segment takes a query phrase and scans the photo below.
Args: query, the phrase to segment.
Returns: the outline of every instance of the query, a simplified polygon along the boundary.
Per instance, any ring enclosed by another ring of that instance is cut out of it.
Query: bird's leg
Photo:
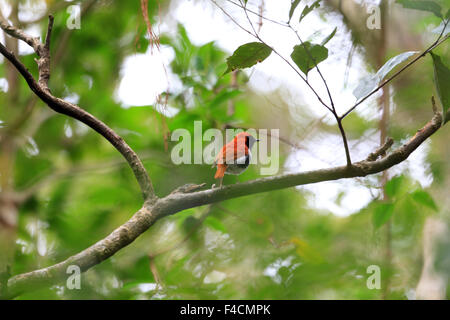
[[[218,179],[219,181],[218,189],[219,188],[221,188],[222,187],[223,177]],[[213,184],[211,188],[212,189],[216,188],[216,184]]]

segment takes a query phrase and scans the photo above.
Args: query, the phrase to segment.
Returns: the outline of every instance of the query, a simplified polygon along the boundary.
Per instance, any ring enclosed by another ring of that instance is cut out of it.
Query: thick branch
[[[48,89],[48,81],[50,74],[50,66],[49,49],[51,32],[53,19],[50,19],[45,45],[40,44],[39,49],[36,53],[41,57],[38,61],[39,71],[39,84],[34,78],[27,68],[21,63],[13,53],[0,43],[0,53],[13,64],[26,81],[32,91],[53,110],[79,120],[99,133],[105,138],[122,154],[129,164],[134,173],[143,193],[144,199],[155,198],[154,189],[145,168],[137,155],[128,145],[123,139],[104,123],[76,105],[61,99],[53,96]],[[4,24],[0,24],[1,29],[5,27]],[[12,27],[7,30],[16,30]],[[11,31],[13,35],[17,33],[17,29],[15,33]]]
[[[137,211],[129,221],[122,225],[105,238],[90,247],[60,263],[54,265],[50,267],[15,276],[9,279],[7,290],[2,291],[7,293],[2,298],[13,298],[27,291],[52,285],[62,281],[67,278],[67,268],[72,265],[78,266],[83,272],[107,259],[119,250],[129,244],[145,231],[156,221],[155,216],[146,206]]]
[[[67,277],[66,270],[69,265],[78,265],[81,270],[85,271],[113,255],[122,248],[128,245],[160,218],[191,208],[248,195],[302,185],[347,178],[362,177],[381,172],[403,161],[427,139],[442,126],[442,115],[436,112],[433,118],[406,143],[385,157],[375,161],[363,161],[347,166],[343,166],[326,169],[263,178],[247,182],[224,187],[195,192],[173,192],[166,197],[151,203],[147,202],[129,221],[112,232],[109,236],[83,251],[58,264],[46,268],[15,276],[9,279],[6,298],[12,298],[23,292],[61,282]]]

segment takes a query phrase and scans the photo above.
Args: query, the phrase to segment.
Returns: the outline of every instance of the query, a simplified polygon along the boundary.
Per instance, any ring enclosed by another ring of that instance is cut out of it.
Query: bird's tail
[[[216,173],[214,177],[216,179],[223,178],[226,170],[227,166],[223,164],[217,164],[217,169]]]

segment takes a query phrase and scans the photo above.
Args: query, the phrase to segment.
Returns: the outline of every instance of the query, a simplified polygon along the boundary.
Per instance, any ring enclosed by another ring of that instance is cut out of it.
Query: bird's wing
[[[221,164],[234,163],[236,159],[244,157],[249,154],[248,153],[248,149],[246,145],[245,146],[245,141],[240,141],[239,139],[236,143],[235,141],[237,140],[233,140],[225,145],[221,150],[216,157],[215,162],[215,164]]]

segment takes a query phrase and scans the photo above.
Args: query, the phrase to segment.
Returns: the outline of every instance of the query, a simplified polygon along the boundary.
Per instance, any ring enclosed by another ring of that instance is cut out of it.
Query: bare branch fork
[[[96,118],[77,106],[55,97],[38,83],[26,68],[7,48],[0,44],[0,53],[15,66],[27,82],[31,90],[52,109],[79,120],[94,129],[114,145],[127,161],[135,174],[145,199],[143,206],[125,223],[114,230],[111,234],[84,250],[54,265],[41,269],[13,276],[5,281],[0,281],[0,298],[13,298],[25,292],[56,284],[65,280],[67,276],[66,271],[68,266],[77,265],[84,272],[112,256],[117,252],[131,243],[158,220],[166,216],[188,209],[248,195],[297,186],[339,179],[361,177],[381,172],[403,161],[426,140],[442,126],[442,115],[433,107],[434,117],[407,142],[383,158],[376,160],[382,153],[386,152],[386,147],[376,151],[365,160],[350,165],[293,174],[287,174],[263,178],[219,188],[196,191],[204,185],[188,185],[178,188],[167,196],[163,198],[157,198],[154,194],[152,185],[146,171],[136,153],[117,134]],[[21,37],[28,43],[29,37],[23,37],[23,33],[8,27],[9,31]],[[1,23],[2,29],[5,24]]]

